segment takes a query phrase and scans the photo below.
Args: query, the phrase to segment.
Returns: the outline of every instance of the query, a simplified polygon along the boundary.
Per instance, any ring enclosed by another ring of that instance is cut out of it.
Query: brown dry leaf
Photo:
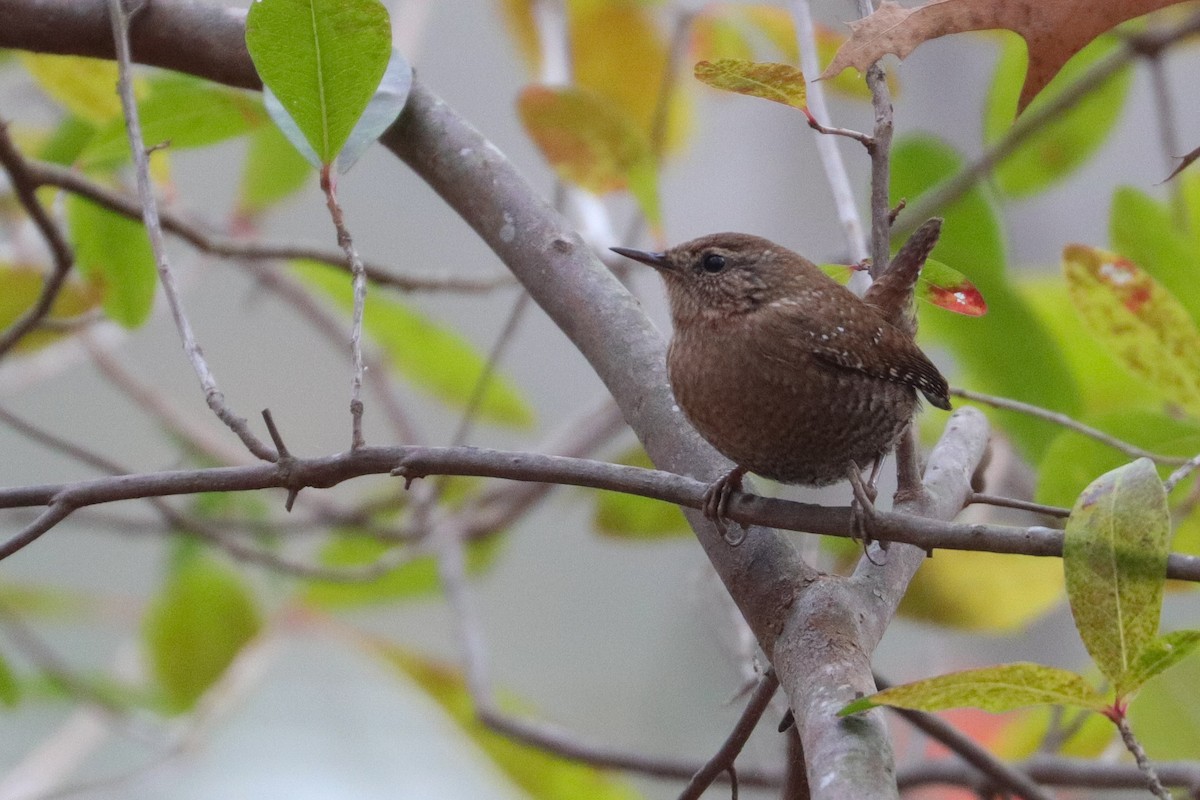
[[[1050,81],[1070,58],[1096,37],[1124,22],[1185,0],[1004,0],[933,0],[919,7],[908,9],[891,0],[883,0],[878,10],[866,18],[849,23],[853,34],[823,73],[821,79],[832,78],[850,65],[862,72],[888,52],[903,58],[923,42],[953,33],[994,29],[1009,29],[1024,37],[1029,51],[1029,65],[1018,106],[1019,114]]]

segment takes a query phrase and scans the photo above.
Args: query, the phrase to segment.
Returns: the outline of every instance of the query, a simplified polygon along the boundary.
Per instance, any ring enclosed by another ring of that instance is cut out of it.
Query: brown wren
[[[670,382],[679,406],[699,433],[737,466],[706,492],[705,513],[722,527],[727,501],[747,470],[784,483],[823,486],[850,478],[860,488],[862,468],[877,463],[896,445],[919,407],[918,392],[937,408],[950,409],[947,381],[914,342],[913,291],[919,272],[940,234],[940,218],[924,223],[901,249],[885,273],[859,298],[799,254],[759,237],[737,233],[714,233],[657,253],[612,247],[617,253],[654,267],[665,279],[674,327],[667,358]]]

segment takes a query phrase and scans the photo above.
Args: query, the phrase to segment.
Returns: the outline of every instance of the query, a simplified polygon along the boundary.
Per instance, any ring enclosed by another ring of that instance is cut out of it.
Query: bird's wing
[[[950,410],[949,390],[946,380],[910,337],[887,323],[874,310],[856,306],[857,313],[848,317],[832,320],[806,313],[798,305],[796,313],[769,315],[767,335],[755,339],[763,343],[764,355],[780,361],[795,361],[795,348],[804,347],[819,361],[838,368],[860,372],[873,377],[911,386],[920,391],[935,407]]]

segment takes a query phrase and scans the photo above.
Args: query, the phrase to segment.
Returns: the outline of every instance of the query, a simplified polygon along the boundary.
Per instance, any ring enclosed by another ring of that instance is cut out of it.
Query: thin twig
[[[46,319],[62,289],[74,262],[74,256],[60,230],[36,197],[37,180],[30,174],[27,162],[9,135],[7,122],[0,119],[0,162],[8,173],[15,195],[38,229],[50,250],[54,268],[44,281],[38,297],[32,306],[0,334],[0,359],[13,348],[23,337]]]
[[[366,445],[362,427],[364,408],[362,398],[362,388],[365,372],[362,347],[363,321],[365,313],[366,287],[365,270],[348,228],[345,224],[344,213],[337,199],[334,164],[324,164],[320,173],[320,183],[336,233],[339,246],[343,249],[352,275],[353,305],[350,340],[353,372],[351,386],[352,450]]]
[[[286,261],[305,260],[314,261],[349,272],[344,252],[303,244],[242,240],[210,232],[205,226],[191,222],[167,209],[160,209],[160,220],[165,231],[179,237],[195,248],[213,255],[246,261],[279,260]],[[446,275],[397,273],[380,264],[364,262],[365,273],[372,284],[405,292],[451,292],[473,294],[485,293],[514,285],[517,281],[510,275],[504,274],[483,278],[470,278]],[[31,180],[40,186],[53,186],[86,198],[113,212],[136,219],[142,216],[141,208],[137,201],[115,190],[91,180],[82,174],[50,163],[28,160],[27,164]]]
[[[857,262],[865,261],[870,253],[866,245],[866,236],[846,169],[835,139],[825,136],[816,136],[815,144],[832,193],[837,214],[844,231],[851,260]],[[821,71],[817,58],[816,37],[809,0],[792,0],[791,7],[796,30],[802,71],[807,76],[819,75]],[[807,86],[807,104],[814,118],[828,120],[830,116],[825,100],[823,84],[819,81],[810,81]]]
[[[896,233],[908,233],[926,219],[937,214],[968,192],[978,180],[990,173],[995,166],[1048,124],[1059,119],[1094,90],[1139,56],[1151,56],[1200,31],[1200,13],[1195,13],[1171,28],[1147,32],[1126,38],[1123,47],[1096,62],[1079,78],[1044,104],[1027,109],[1009,130],[977,159],[955,175],[924,193],[897,221]]]
[[[968,499],[968,504],[983,504],[1029,511],[1049,516],[1065,518],[1070,516],[1070,510],[1062,507],[1052,506],[1024,500],[981,493],[972,493]]]
[[[1012,765],[1042,785],[1078,789],[1091,789],[1113,791],[1123,789],[1145,789],[1145,775],[1133,764],[1056,756],[1038,756]],[[986,791],[987,787],[976,769],[966,764],[949,759],[927,760],[898,770],[897,781],[901,792],[910,791],[918,787],[939,784],[967,787],[979,791]],[[1200,761],[1179,761],[1157,764],[1157,770],[1164,784],[1184,788],[1194,793],[1200,786]]]
[[[732,772],[736,758],[741,752],[765,711],[778,688],[779,682],[773,670],[769,669],[763,676],[730,734],[716,753],[692,778],[688,785],[680,795],[678,800],[697,800],[721,773],[737,774]],[[732,782],[736,788],[736,778]]]
[[[1023,402],[986,394],[958,387],[951,387],[950,394],[1000,409],[1021,413],[1051,422],[1109,446],[1133,458],[1148,458],[1160,464],[1174,466],[1188,464],[1187,458],[1153,452],[1124,441],[1085,424],[1065,414]]]
[[[872,141],[868,149],[871,156],[871,242],[872,258],[871,275],[876,278],[887,269],[890,260],[891,208],[889,199],[890,187],[890,151],[893,132],[893,109],[883,67],[877,61],[866,70],[866,83],[871,92],[874,115],[874,127]],[[875,11],[871,0],[858,0],[859,15],[865,18]]]
[[[132,66],[128,33],[129,18],[120,0],[108,0],[118,67],[118,88],[134,163],[143,220],[154,255],[161,284],[186,353],[200,381],[208,406],[242,441],[255,456],[264,461],[274,461],[278,455],[252,433],[245,419],[235,414],[227,404],[196,340],[183,306],[168,259],[156,201],[149,175],[149,161],[142,133],[131,77]]]
[[[61,484],[0,488],[0,509],[56,505],[59,520],[75,509],[117,501],[188,494],[300,487],[326,488],[360,476],[390,473],[411,481],[430,475],[454,474],[605,489],[658,499],[692,509],[702,509],[706,482],[671,473],[585,459],[479,448],[365,447],[355,451],[309,459],[299,458],[285,470],[274,464],[133,474]],[[1063,532],[1048,528],[956,523],[900,512],[875,511],[871,530],[877,539],[912,544],[921,549],[957,549],[1061,558]],[[852,535],[852,515],[848,507],[827,507],[741,493],[732,499],[728,512],[730,521],[843,537]],[[1175,579],[1200,581],[1200,557],[1171,553],[1166,574]],[[4,554],[21,548],[5,546]]]
[[[1162,783],[1153,764],[1150,760],[1140,742],[1135,736],[1125,715],[1121,714],[1114,721],[1118,728],[1122,740],[1126,747],[1133,756],[1139,769],[1145,777],[1147,787],[1152,793],[1161,800],[1172,800],[1172,796]]]
[[[508,346],[512,341],[520,322],[529,306],[530,298],[528,292],[522,291],[515,301],[487,356],[485,363],[472,389],[470,396],[450,441],[450,446],[457,446],[465,443],[470,433],[472,425],[492,382],[498,363]]]
[[[1164,487],[1169,494],[1177,485],[1200,466],[1200,454],[1187,461],[1170,475],[1164,482]]]

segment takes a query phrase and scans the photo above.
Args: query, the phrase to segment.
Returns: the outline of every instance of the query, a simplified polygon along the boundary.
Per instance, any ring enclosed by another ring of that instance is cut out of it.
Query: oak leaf
[[[933,0],[915,8],[904,8],[892,0],[883,0],[878,9],[868,17],[849,24],[853,33],[820,77],[832,78],[851,65],[862,72],[888,52],[904,58],[923,42],[953,33],[994,29],[1010,29],[1026,40],[1029,53],[1028,69],[1018,104],[1018,113],[1022,112],[1071,57],[1099,35],[1126,21],[1183,1],[1179,0],[1123,0],[1119,2],[1082,0]]]

